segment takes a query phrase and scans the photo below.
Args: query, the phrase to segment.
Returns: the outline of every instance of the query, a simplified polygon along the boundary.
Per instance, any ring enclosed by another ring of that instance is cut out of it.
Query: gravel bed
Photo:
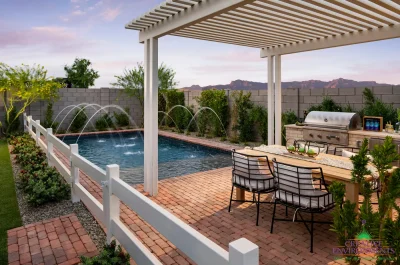
[[[103,230],[82,202],[74,203],[70,200],[64,200],[59,202],[49,203],[36,207],[30,206],[24,193],[17,186],[17,177],[21,169],[21,168],[14,160],[15,155],[11,154],[11,158],[13,171],[14,180],[16,184],[16,192],[21,218],[24,226],[26,225],[42,221],[58,217],[74,213],[78,218],[80,222],[95,244],[100,252],[101,251],[106,241],[106,236]]]

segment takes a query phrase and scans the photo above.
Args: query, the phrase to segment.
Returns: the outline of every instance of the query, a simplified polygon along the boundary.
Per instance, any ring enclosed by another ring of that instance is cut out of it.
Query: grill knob
[[[311,132],[309,135],[310,137],[314,137],[314,136]]]
[[[322,138],[322,135],[318,134],[320,135],[317,135],[318,138]]]

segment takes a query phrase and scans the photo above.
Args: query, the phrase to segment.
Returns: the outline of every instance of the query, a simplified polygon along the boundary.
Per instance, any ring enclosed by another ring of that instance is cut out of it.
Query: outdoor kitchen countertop
[[[349,129],[348,134],[358,135],[362,135],[367,136],[371,138],[385,138],[386,136],[390,136],[395,139],[400,139],[400,134],[398,133],[388,133],[384,131],[382,132],[369,131],[359,130],[350,130]],[[298,126],[294,124],[289,124],[291,125],[285,125],[285,127],[289,128],[302,129],[306,128],[307,130],[307,126]],[[332,131],[341,131],[329,128],[318,128],[318,130]]]

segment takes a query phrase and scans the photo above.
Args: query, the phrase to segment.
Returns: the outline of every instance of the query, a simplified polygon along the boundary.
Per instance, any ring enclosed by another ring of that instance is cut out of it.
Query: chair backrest
[[[350,152],[358,154],[357,153],[359,152],[360,148],[356,147],[344,146],[346,147],[340,146],[338,146],[334,148],[334,152],[333,154],[337,156],[341,156],[343,155],[343,151],[347,151]]]
[[[313,170],[320,170],[321,175],[322,173],[321,168],[301,167],[277,162],[275,158],[273,161],[274,177],[276,178],[277,188],[279,190],[298,195],[305,195],[313,193],[315,189],[313,181]]]
[[[232,166],[233,172],[237,175],[247,178],[252,179],[258,179],[271,178],[272,172],[270,165],[269,160],[267,156],[260,156],[244,155],[237,153],[233,148],[232,153]]]
[[[308,145],[308,149],[312,149],[316,152],[319,151],[319,153],[327,153],[329,148],[329,144],[324,142],[313,142],[309,141],[307,147]]]

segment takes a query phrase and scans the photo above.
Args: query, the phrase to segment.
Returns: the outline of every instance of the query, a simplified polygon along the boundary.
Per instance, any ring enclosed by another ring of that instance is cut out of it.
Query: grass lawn
[[[4,140],[0,140],[0,264],[8,264],[7,241],[7,230],[17,227],[22,226],[22,223],[20,215],[15,191],[15,187],[10,159],[7,142]]]

